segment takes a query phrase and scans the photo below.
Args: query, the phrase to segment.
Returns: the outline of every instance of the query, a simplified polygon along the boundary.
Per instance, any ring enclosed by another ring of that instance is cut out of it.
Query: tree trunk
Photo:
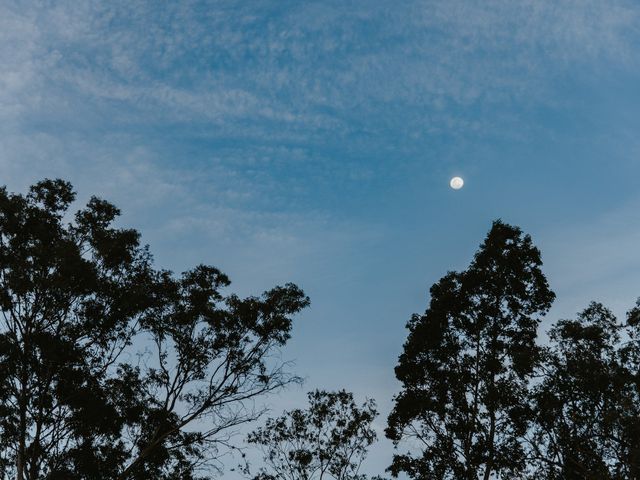
[[[485,470],[483,480],[488,480],[490,479],[493,466],[493,462],[495,438],[496,418],[496,408],[495,403],[496,399],[495,384],[495,372],[492,372],[490,378],[489,390],[490,420],[490,427],[488,443],[489,452]],[[496,346],[497,342],[497,335],[494,331],[491,341],[491,352],[495,359],[498,355]]]
[[[483,480],[489,480],[491,475],[493,459],[493,455],[495,438],[495,413],[493,410],[490,415],[490,421],[489,444],[489,456],[485,470]]]
[[[25,382],[23,376],[23,387],[19,404],[19,441],[16,464],[16,480],[25,480],[26,442],[26,401]]]

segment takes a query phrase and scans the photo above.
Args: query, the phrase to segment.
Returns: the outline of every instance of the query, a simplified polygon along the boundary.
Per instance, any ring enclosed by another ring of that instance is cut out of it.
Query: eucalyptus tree
[[[403,451],[395,455],[389,470],[395,476],[404,473],[413,478],[423,480],[462,479],[521,478],[526,468],[526,459],[522,439],[529,428],[532,415],[528,399],[530,379],[542,355],[536,341],[538,324],[551,306],[554,296],[541,269],[542,264],[540,252],[519,228],[496,221],[467,269],[461,272],[450,272],[432,286],[430,303],[426,313],[413,315],[407,326],[409,333],[394,373],[403,386],[388,420],[387,436]]]
[[[371,399],[359,406],[355,402],[352,394],[346,391],[330,392],[316,390],[308,394],[309,405],[307,409],[297,409],[286,412],[281,417],[268,419],[265,425],[251,433],[248,438],[248,442],[261,448],[265,465],[253,480],[320,480],[324,479],[345,480],[366,480],[366,475],[360,473],[360,467],[366,456],[368,447],[376,440],[376,434],[371,425],[377,415],[375,404]]]
[[[611,311],[599,303],[593,302],[574,319],[558,321],[550,331],[550,344],[545,350],[545,360],[542,366],[542,381],[534,388],[533,397],[536,417],[528,444],[530,450],[531,478],[556,479],[604,480],[640,478],[640,406],[638,366],[638,337],[632,309],[627,324],[619,323]]]
[[[625,340],[619,349],[620,361],[623,367],[625,394],[620,396],[623,400],[619,413],[618,420],[616,457],[619,466],[617,471],[629,478],[640,478],[640,299],[638,299],[635,306],[627,314],[625,329]]]
[[[44,180],[32,186],[27,194],[14,194],[0,188],[0,473],[3,478],[62,480],[188,479],[209,478],[207,463],[223,452],[235,427],[260,415],[260,409],[250,408],[254,400],[295,380],[275,354],[289,339],[293,316],[308,304],[308,298],[293,284],[273,288],[258,297],[241,298],[226,291],[230,280],[216,268],[202,265],[177,276],[168,271],[154,269],[148,249],[140,244],[138,231],[114,226],[120,211],[110,203],[94,197],[73,216],[69,210],[76,197],[71,185],[63,180]]]

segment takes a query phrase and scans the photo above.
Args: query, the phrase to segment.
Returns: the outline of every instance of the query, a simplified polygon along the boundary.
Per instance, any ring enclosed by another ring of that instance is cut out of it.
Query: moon
[[[461,189],[464,185],[464,181],[461,177],[455,176],[457,177],[453,177],[450,181],[450,187],[455,190],[457,190]]]

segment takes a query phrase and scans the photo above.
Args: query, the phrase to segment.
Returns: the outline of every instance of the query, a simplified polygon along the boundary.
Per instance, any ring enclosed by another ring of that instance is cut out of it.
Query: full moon
[[[450,181],[450,187],[455,190],[457,190],[461,189],[464,185],[464,181],[461,177],[455,176],[457,177],[453,177]]]

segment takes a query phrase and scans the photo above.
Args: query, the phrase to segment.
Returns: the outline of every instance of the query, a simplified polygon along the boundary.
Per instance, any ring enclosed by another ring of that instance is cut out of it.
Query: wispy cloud
[[[572,65],[600,61],[623,65],[637,63],[634,46],[638,39],[638,7],[631,2],[561,1],[492,2],[453,1],[414,1],[396,5],[386,2],[373,2],[359,8],[357,4],[338,2],[321,3],[188,2],[160,7],[154,2],[119,3],[62,2],[54,6],[31,4],[3,7],[4,102],[14,99],[14,110],[64,109],[66,103],[91,102],[95,108],[109,110],[103,102],[123,102],[133,108],[130,114],[140,122],[153,114],[168,115],[178,122],[202,121],[215,125],[260,120],[296,128],[337,130],[345,134],[344,117],[364,128],[375,128],[376,119],[361,116],[387,102],[434,109],[414,121],[440,121],[438,114],[450,101],[461,108],[460,119],[465,120],[465,109],[488,102],[509,104],[515,98],[543,101],[541,94],[549,94],[548,77]]]
[[[221,239],[254,228],[256,237],[268,230],[287,245],[286,223],[317,222],[301,229],[322,232],[345,227],[334,205],[397,175],[406,162],[422,161],[421,151],[434,139],[445,138],[449,146],[439,161],[446,161],[471,138],[524,138],[541,125],[526,118],[528,112],[569,102],[554,82],[576,68],[586,75],[606,75],[608,66],[631,70],[639,68],[636,52],[640,35],[640,6],[628,0],[506,1],[419,0],[401,3],[384,1],[370,2],[181,2],[159,6],[156,2],[4,2],[0,8],[0,159],[3,181],[21,187],[42,176],[70,176],[85,191],[97,190],[114,197],[140,216],[152,206],[162,209],[168,226],[212,231]],[[268,225],[282,225],[279,235]]]

